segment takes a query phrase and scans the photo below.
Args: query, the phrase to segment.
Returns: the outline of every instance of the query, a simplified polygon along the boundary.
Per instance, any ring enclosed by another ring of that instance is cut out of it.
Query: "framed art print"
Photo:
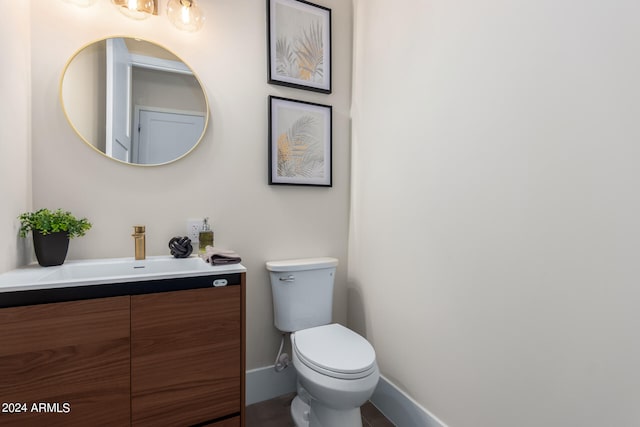
[[[324,186],[332,187],[332,110],[331,106],[278,97],[269,96],[269,184]]]
[[[280,85],[331,94],[331,9],[301,0],[267,0],[268,54],[268,83]]]

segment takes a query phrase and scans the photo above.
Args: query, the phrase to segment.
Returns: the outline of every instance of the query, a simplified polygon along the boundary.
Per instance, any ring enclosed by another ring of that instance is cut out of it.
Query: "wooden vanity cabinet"
[[[240,286],[223,287],[131,296],[131,365],[132,427],[167,425],[191,425],[240,412],[241,398],[240,382],[241,378],[241,327]]]
[[[130,373],[129,296],[15,307],[0,309],[0,420],[0,426],[128,426],[130,417],[129,379]]]
[[[139,292],[139,286],[129,295],[13,307],[0,309],[0,402],[27,403],[29,411],[33,403],[59,403],[61,412],[35,413],[31,411],[19,413],[0,412],[0,426],[175,426],[208,425],[215,427],[244,427],[245,337],[245,273],[237,275],[237,283],[222,287],[207,287],[157,292]],[[71,410],[64,414],[63,402],[68,402]],[[153,284],[146,284],[147,289],[154,290]]]
[[[208,427],[240,427],[245,424],[241,424],[241,419],[240,415],[235,417],[229,418],[221,421],[215,422],[212,424],[207,424]]]

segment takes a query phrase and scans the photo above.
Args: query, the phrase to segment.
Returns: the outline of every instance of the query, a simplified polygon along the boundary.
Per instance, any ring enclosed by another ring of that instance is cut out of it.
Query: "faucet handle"
[[[144,226],[136,225],[138,226],[134,226],[134,233],[145,233],[145,226]]]

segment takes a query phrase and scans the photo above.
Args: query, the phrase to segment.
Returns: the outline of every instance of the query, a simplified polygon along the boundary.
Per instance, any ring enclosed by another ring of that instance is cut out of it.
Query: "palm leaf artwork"
[[[286,38],[281,37],[276,40],[276,72],[281,75],[292,77],[296,77],[299,72],[295,54],[292,49],[290,44]]]
[[[319,21],[314,21],[307,27],[301,29],[299,33],[294,36],[280,36],[276,41],[276,73],[279,75],[309,81],[318,82],[322,81],[324,72],[323,68],[324,58],[323,35],[322,23]]]
[[[310,81],[321,81],[323,74],[323,60],[324,56],[323,47],[322,25],[319,21],[315,21],[309,28],[303,30],[302,35],[295,40],[296,47],[295,54],[298,60],[299,74],[299,78]]]
[[[317,123],[316,119],[310,115],[305,115],[296,120],[287,131],[282,133],[278,139],[278,156],[277,167],[278,175],[284,177],[296,177],[315,178],[324,176],[324,152],[322,143],[314,133],[316,131]]]

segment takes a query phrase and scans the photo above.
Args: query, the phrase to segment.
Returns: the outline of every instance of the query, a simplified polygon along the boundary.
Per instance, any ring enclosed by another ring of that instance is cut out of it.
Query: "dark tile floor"
[[[246,418],[246,427],[295,427],[290,415],[290,404],[295,395],[295,393],[285,395],[266,401],[247,406],[245,414]],[[393,427],[394,425],[381,414],[371,403],[368,402],[361,408],[363,427]]]

